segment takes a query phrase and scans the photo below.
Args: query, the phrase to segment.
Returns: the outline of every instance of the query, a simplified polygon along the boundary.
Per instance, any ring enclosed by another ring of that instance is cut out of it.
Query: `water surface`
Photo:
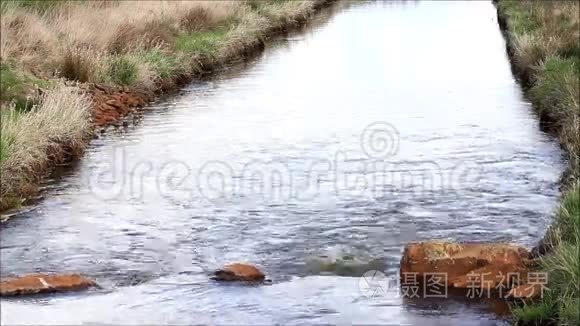
[[[557,180],[563,168],[557,142],[538,130],[538,122],[512,75],[493,5],[487,2],[424,2],[342,4],[324,12],[306,29],[275,42],[255,61],[232,67],[212,79],[190,85],[177,94],[151,106],[138,124],[94,140],[82,162],[46,187],[45,199],[1,226],[1,271],[4,276],[40,271],[84,273],[96,279],[104,288],[77,294],[1,300],[3,324],[115,323],[120,324],[192,323],[243,324],[366,323],[424,325],[493,325],[503,320],[492,312],[497,303],[455,297],[445,300],[407,300],[390,291],[372,298],[361,286],[361,272],[322,272],[308,264],[310,257],[353,257],[390,276],[396,275],[403,245],[410,240],[442,238],[464,241],[506,241],[531,246],[543,234],[558,195]],[[231,261],[248,261],[261,265],[274,283],[269,286],[220,285],[208,280],[208,271]]]

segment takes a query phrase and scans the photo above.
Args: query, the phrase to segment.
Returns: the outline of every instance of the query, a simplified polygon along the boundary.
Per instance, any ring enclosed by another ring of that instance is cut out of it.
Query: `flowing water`
[[[415,299],[397,295],[395,287],[369,288],[360,277],[367,270],[378,270],[390,277],[396,276],[402,248],[406,241],[439,238],[467,241],[506,241],[532,246],[545,230],[558,195],[557,183],[563,164],[556,141],[539,131],[537,120],[512,75],[493,5],[486,2],[379,2],[342,4],[320,14],[306,29],[273,42],[258,59],[229,68],[213,78],[192,84],[151,106],[136,125],[110,132],[93,141],[83,160],[47,186],[42,201],[2,225],[1,270],[3,277],[33,272],[80,272],[96,279],[103,288],[75,294],[2,299],[2,323],[11,324],[115,323],[119,324],[196,323],[237,324],[370,323],[428,325],[485,325],[505,322],[494,312],[499,304],[491,300],[468,300],[463,296]],[[208,279],[209,271],[234,260],[259,264],[273,281],[270,286],[220,285]]]

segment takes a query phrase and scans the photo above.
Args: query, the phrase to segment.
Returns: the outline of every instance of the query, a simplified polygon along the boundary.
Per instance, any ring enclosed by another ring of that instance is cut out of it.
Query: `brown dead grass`
[[[15,3],[8,2],[2,5],[0,57],[2,62],[8,61],[23,69],[51,77],[62,77],[82,82],[106,83],[111,81],[107,71],[109,64],[120,55],[132,56],[153,49],[160,49],[179,57],[179,61],[188,61],[188,69],[179,73],[191,73],[199,70],[195,63],[199,61],[199,53],[175,53],[173,46],[177,38],[190,34],[219,30],[226,30],[222,41],[212,55],[217,59],[227,60],[239,54],[245,48],[254,46],[273,30],[280,29],[306,19],[321,0],[313,1],[267,1],[260,1],[257,9],[251,6],[249,1],[113,1],[60,2],[49,10],[33,10]],[[136,79],[132,86],[141,86],[155,85],[154,80]],[[136,73],[142,77],[159,78],[149,73]],[[146,62],[137,62],[137,69]]]
[[[503,12],[509,12],[512,41],[515,53],[514,58],[519,68],[525,71],[532,70],[544,60],[555,55],[568,54],[578,49],[580,36],[580,3],[576,1],[531,1],[504,1],[500,2]]]
[[[89,112],[90,104],[88,98],[75,87],[66,85],[62,83],[45,93],[41,98],[40,103],[27,112],[19,113],[13,108],[3,109],[1,124],[1,138],[10,139],[5,150],[7,154],[5,159],[0,162],[1,185],[0,210],[19,203],[16,199],[22,194],[30,194],[34,192],[35,186],[40,178],[44,176],[49,165],[60,162],[68,158],[78,157],[84,149],[90,130]]]
[[[47,76],[63,77],[83,82],[104,82],[106,73],[98,69],[104,69],[111,56],[133,52],[160,46],[168,47],[180,33],[210,29],[236,14],[239,9],[243,7],[243,2],[235,1],[228,2],[198,1],[144,1],[140,2],[124,1],[116,2],[89,1],[85,2],[66,2],[51,10],[39,12],[9,2],[3,5],[1,26],[2,40],[0,54],[2,62],[10,61],[19,66],[31,71],[43,71]],[[94,62],[104,63],[95,67]]]

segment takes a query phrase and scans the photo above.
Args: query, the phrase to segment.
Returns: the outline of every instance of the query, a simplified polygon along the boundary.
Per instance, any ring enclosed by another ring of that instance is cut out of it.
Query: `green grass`
[[[548,273],[548,290],[539,301],[528,303],[512,309],[515,324],[532,325],[557,324],[558,325],[579,325],[580,321],[578,311],[580,307],[578,304],[580,271],[578,239],[574,239],[575,243],[563,242],[556,246],[550,254],[541,259],[541,270]]]
[[[8,157],[8,155],[9,147],[14,143],[15,139],[12,135],[0,135],[0,162],[1,162],[5,161]]]
[[[574,58],[549,57],[539,69],[535,82],[530,91],[531,98],[537,105],[540,110],[548,112],[554,122],[565,123],[568,114],[574,113],[570,108],[574,106],[574,102],[578,101],[577,97],[580,90],[578,81],[580,76],[579,73],[580,61],[578,57]]]
[[[569,157],[569,166],[564,175],[562,200],[559,208],[555,214],[555,218],[544,239],[550,249],[547,255],[541,257],[539,270],[548,273],[548,294],[539,300],[516,307],[512,310],[515,324],[532,325],[555,324],[560,325],[580,325],[579,313],[580,251],[580,139],[578,133],[580,126],[580,85],[580,45],[578,41],[579,21],[579,6],[577,2],[569,1],[503,1],[498,4],[499,13],[506,19],[508,28],[508,42],[512,50],[515,66],[523,72],[524,80],[529,83],[529,96],[535,107],[539,112],[541,121],[558,136],[559,140]]]
[[[208,56],[215,54],[221,42],[223,41],[227,31],[226,28],[218,28],[214,30],[201,32],[195,32],[179,35],[175,43],[175,49],[178,51],[190,54],[198,54]]]
[[[543,258],[541,262],[542,270],[549,273],[549,288],[556,293],[558,293],[558,297],[563,300],[567,300],[573,298],[578,298],[578,285],[580,270],[580,265],[578,260],[579,250],[577,244],[565,242],[556,247],[551,254]]]
[[[5,131],[9,128],[4,128],[8,124],[19,118],[21,114],[21,112],[13,107],[7,108],[0,111],[0,123],[1,127],[0,130],[3,132],[0,132],[0,162],[4,161],[8,158],[10,147],[14,144],[15,140],[15,136]]]
[[[180,69],[181,64],[176,56],[172,54],[168,54],[164,53],[158,49],[153,50],[149,51],[142,54],[142,60],[152,65],[159,77],[163,79],[173,77]]]
[[[559,241],[579,245],[580,229],[580,181],[577,181],[565,194],[560,207],[558,211],[556,220],[554,225],[557,232],[557,237]]]
[[[580,325],[579,315],[580,275],[580,184],[579,181],[566,192],[549,235],[553,248],[549,254],[540,259],[540,271],[548,273],[548,290],[541,300],[515,307],[512,311],[515,324],[530,325],[540,325],[548,323],[560,325]]]
[[[45,89],[51,87],[51,83],[49,82],[25,75],[21,72],[15,69],[7,63],[2,63],[0,66],[0,100],[4,102],[11,102],[17,110],[25,111],[31,108],[36,103],[37,99],[35,98],[34,89],[38,87],[45,88]]]
[[[8,1],[2,1],[2,6],[10,5],[15,6],[26,8],[30,10],[35,10],[41,13],[49,10],[53,8],[66,2],[65,0],[10,0]]]
[[[519,68],[531,75],[536,65],[542,65],[542,61],[552,56],[567,57],[578,57],[580,53],[580,45],[577,32],[580,28],[577,16],[578,8],[574,1],[510,1],[504,0],[499,2],[498,7],[503,17],[507,19],[510,42],[516,53],[516,62],[519,63]]]
[[[580,301],[578,298],[574,298],[564,301],[566,302],[561,303],[558,313],[559,318],[562,324],[573,325],[580,325]]]
[[[536,304],[524,304],[512,309],[512,313],[515,325],[537,325],[548,324],[553,323],[556,317],[557,308],[552,299],[545,298],[544,300]]]
[[[280,5],[290,0],[246,0],[246,4],[253,10],[258,12],[263,8],[270,5]]]
[[[259,10],[261,8],[263,1],[257,0],[247,0],[246,3],[252,10]]]
[[[518,34],[528,33],[532,32],[536,30],[540,27],[540,23],[536,19],[536,18],[530,10],[522,10],[522,5],[515,1],[500,1],[498,5],[502,12],[507,13],[510,19],[510,28],[513,33]]]
[[[0,66],[0,98],[4,101],[12,99],[18,100],[17,97],[23,97],[23,93],[27,92],[28,88],[32,84],[32,80],[21,73],[15,70],[7,64],[3,63]]]
[[[24,77],[18,75],[8,64],[2,63],[0,66],[0,98],[3,100],[7,100],[12,98],[22,92],[24,88],[26,81]]]
[[[108,72],[112,81],[118,84],[127,85],[132,85],[136,81],[137,77],[138,68],[134,62],[123,56],[120,56],[111,61]]]

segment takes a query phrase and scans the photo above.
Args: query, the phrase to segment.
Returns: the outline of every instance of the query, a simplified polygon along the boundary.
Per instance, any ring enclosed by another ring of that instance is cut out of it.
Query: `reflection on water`
[[[390,290],[378,298],[368,298],[361,292],[360,277],[367,269],[379,269],[391,278],[397,273],[402,245],[409,240],[447,238],[463,241],[508,241],[531,245],[543,233],[558,192],[556,182],[563,167],[556,143],[538,130],[536,120],[512,76],[492,4],[485,2],[423,2],[348,4],[321,15],[307,30],[286,37],[269,48],[261,57],[243,66],[232,67],[217,77],[194,84],[151,107],[137,126],[121,130],[94,141],[83,161],[47,188],[45,199],[2,226],[1,271],[3,276],[38,271],[77,271],[96,278],[104,289],[73,295],[2,300],[2,323],[242,323],[246,324],[363,323],[431,325],[490,325],[501,321],[495,313],[499,301],[466,300],[459,294],[445,300],[405,300]],[[269,287],[224,286],[207,280],[208,272],[232,260],[259,263],[274,282]]]

